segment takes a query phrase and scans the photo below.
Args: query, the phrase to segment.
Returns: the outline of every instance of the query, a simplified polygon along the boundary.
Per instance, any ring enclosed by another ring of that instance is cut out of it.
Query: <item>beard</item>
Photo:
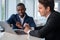
[[[25,14],[21,14],[23,13],[19,14],[21,17],[24,17]]]

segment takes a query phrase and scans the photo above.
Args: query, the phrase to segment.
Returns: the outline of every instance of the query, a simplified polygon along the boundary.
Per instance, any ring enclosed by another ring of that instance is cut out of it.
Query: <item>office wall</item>
[[[34,3],[35,0],[24,0],[24,3],[26,7],[26,12],[29,16],[34,17],[34,6],[35,8]]]

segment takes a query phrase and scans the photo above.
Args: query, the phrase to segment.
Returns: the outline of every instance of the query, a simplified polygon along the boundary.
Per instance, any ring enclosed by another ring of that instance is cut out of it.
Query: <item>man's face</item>
[[[41,16],[46,16],[47,10],[43,5],[39,3],[39,12]]]
[[[17,11],[20,16],[23,16],[25,13],[25,8],[22,6],[17,6]]]

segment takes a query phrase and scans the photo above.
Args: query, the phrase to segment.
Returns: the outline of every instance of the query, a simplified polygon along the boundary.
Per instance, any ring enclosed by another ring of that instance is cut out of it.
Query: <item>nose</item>
[[[20,10],[19,13],[22,13],[22,10]]]

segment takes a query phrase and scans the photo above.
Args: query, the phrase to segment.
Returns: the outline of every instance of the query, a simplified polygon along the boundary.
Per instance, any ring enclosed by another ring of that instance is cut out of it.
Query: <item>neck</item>
[[[47,19],[47,16],[52,12],[48,12],[45,16]]]
[[[23,15],[19,17],[23,18],[25,16]]]

